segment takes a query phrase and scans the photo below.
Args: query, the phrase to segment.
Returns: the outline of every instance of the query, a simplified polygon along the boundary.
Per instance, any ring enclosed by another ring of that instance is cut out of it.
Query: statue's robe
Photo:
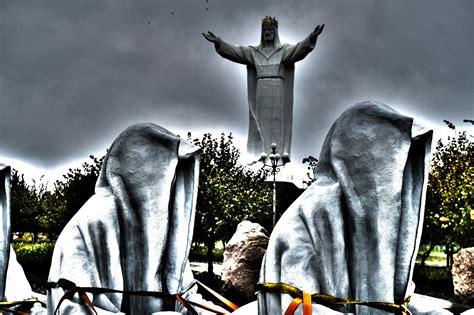
[[[295,45],[285,44],[280,44],[278,37],[278,29],[274,28],[275,33],[274,48],[270,50],[263,49],[263,45],[245,47],[232,45],[221,39],[215,44],[216,51],[221,56],[234,62],[247,65],[249,116],[249,125],[247,147],[248,154],[257,160],[263,152],[271,152],[270,145],[276,143],[281,153],[291,154],[291,143],[293,112],[294,64],[307,56],[315,47],[316,39],[312,40],[308,37]]]
[[[193,233],[199,169],[199,149],[155,124],[138,124],[128,128],[114,141],[103,162],[95,193],[69,222],[59,236],[54,250],[49,277],[49,282],[56,282],[62,277],[84,287],[106,288],[129,291],[154,291],[173,295],[185,291],[194,280],[189,267],[188,257]],[[115,293],[93,294],[92,303],[104,313],[148,314],[161,311],[187,312],[174,298],[162,298]],[[64,302],[60,308],[62,314],[91,314],[91,310],[76,298]],[[64,292],[60,287],[48,291],[48,312],[52,314]],[[197,288],[193,286],[183,297],[192,300]]]
[[[366,102],[355,105],[342,114],[333,125],[325,139],[315,174],[316,180],[284,213],[271,234],[267,252],[261,269],[260,282],[287,283],[309,293],[322,293],[344,298],[401,304],[415,290],[411,280],[423,225],[424,201],[427,179],[432,132],[414,124],[413,119],[402,115],[382,104],[374,102]],[[259,314],[283,314],[293,298],[285,294],[259,292]],[[386,312],[363,306],[331,306],[327,308],[313,303],[313,312],[328,313],[332,311],[361,314],[382,314]],[[302,306],[296,312],[302,315]]]

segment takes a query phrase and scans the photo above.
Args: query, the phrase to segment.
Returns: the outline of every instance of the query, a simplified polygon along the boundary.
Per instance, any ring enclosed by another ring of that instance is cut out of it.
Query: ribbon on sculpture
[[[81,300],[88,306],[89,306],[96,315],[98,314],[94,307],[94,305],[86,293],[98,294],[111,293],[117,293],[135,295],[157,297],[163,298],[164,297],[173,297],[188,310],[191,315],[198,315],[197,311],[192,307],[194,306],[213,312],[219,315],[230,314],[227,312],[223,312],[211,306],[191,301],[185,300],[182,296],[191,289],[194,285],[199,284],[220,301],[232,310],[236,310],[238,306],[197,280],[195,280],[189,285],[187,289],[180,293],[172,295],[153,291],[133,291],[119,290],[107,288],[89,287],[79,287],[73,282],[63,278],[62,278],[55,282],[48,282],[48,288],[60,287],[66,292],[59,301],[54,313],[55,315],[60,313],[59,312],[60,305],[67,299],[71,299],[77,292]]]
[[[351,299],[339,298],[331,295],[316,293],[312,294],[301,290],[295,287],[285,283],[257,283],[257,290],[260,291],[283,293],[290,295],[293,299],[284,314],[287,315],[293,315],[297,307],[303,302],[303,315],[311,315],[312,311],[312,302],[318,303],[325,306],[334,305],[362,305],[400,315],[409,315],[413,314],[408,310],[408,305],[410,300],[409,296],[402,305],[398,304],[386,302],[370,302]]]
[[[79,287],[73,282],[66,279],[60,278],[56,283],[52,282],[48,283],[49,288],[60,287],[66,291],[62,298],[60,299],[58,304],[54,312],[55,315],[59,313],[59,309],[61,304],[67,299],[71,299],[74,295],[74,294],[78,293],[80,298],[84,303],[90,307],[95,314],[98,314],[94,307],[93,303],[89,298],[86,293],[98,294],[111,293],[120,293],[124,294],[145,296],[160,297],[160,298],[167,297],[173,297],[179,302],[193,315],[197,315],[197,313],[194,309],[181,295],[186,293],[195,283],[192,283],[185,291],[180,294],[171,295],[160,292],[146,291],[128,291],[105,288],[89,287]]]
[[[211,294],[233,311],[239,308],[238,307],[238,306],[218,293],[197,280],[195,280],[196,282],[197,283],[205,289]]]

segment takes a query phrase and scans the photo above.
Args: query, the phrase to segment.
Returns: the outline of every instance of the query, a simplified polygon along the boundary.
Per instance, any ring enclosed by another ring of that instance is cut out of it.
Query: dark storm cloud
[[[293,150],[296,162],[306,155],[317,155],[325,134],[336,117],[351,104],[368,99],[379,100],[403,112],[437,123],[445,119],[456,122],[473,117],[473,94],[472,37],[474,4],[470,1],[284,1],[71,1],[47,1],[35,2],[0,0],[0,107],[0,154],[49,166],[105,149],[122,129],[134,122],[153,121],[171,130],[233,130],[245,138],[248,122],[245,67],[223,59],[216,54],[212,45],[203,39],[201,32],[212,31],[231,43],[243,45],[258,44],[261,17],[267,15],[276,16],[280,23],[280,38],[293,43],[304,38],[318,24],[326,24],[315,51],[296,65]]]

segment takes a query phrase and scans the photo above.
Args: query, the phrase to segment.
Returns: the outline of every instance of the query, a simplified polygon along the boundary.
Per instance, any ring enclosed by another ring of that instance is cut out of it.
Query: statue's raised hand
[[[315,39],[320,35],[324,28],[325,24],[320,25],[316,26],[312,33],[310,35],[312,39]]]
[[[219,39],[216,35],[209,31],[208,32],[207,34],[202,33],[205,38],[209,41],[213,43],[217,43],[219,40]]]

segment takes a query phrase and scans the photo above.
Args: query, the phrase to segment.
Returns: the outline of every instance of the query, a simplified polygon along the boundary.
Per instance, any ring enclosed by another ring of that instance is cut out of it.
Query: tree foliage
[[[97,178],[99,174],[103,159],[90,156],[93,161],[83,163],[82,167],[72,169],[65,175],[63,175],[63,180],[57,180],[54,184],[54,189],[50,192],[42,181],[38,183],[33,180],[32,184],[27,184],[23,176],[14,170],[12,173],[12,190],[11,209],[12,231],[17,232],[31,232],[34,236],[39,232],[43,232],[52,235],[58,235],[67,223],[87,200],[93,195]]]
[[[302,160],[302,163],[305,164],[307,163],[308,165],[307,169],[308,169],[307,175],[308,179],[302,182],[308,186],[310,186],[315,180],[316,182],[316,175],[315,177],[316,168],[318,163],[318,159],[310,155]]]
[[[425,225],[423,235],[424,242],[429,242],[433,245],[445,245],[448,258],[447,264],[451,264],[455,247],[467,247],[474,246],[474,191],[473,187],[474,177],[474,144],[465,132],[456,132],[456,136],[448,138],[448,142],[438,141],[436,149],[432,157],[427,193]],[[455,126],[451,122],[446,122],[449,128],[455,130]]]
[[[233,234],[238,223],[244,220],[249,220],[260,223],[265,226],[271,226],[271,190],[265,182],[266,173],[262,171],[253,171],[238,163],[240,152],[232,144],[232,135],[221,135],[220,139],[213,138],[211,134],[205,134],[202,139],[191,140],[189,133],[189,141],[200,147],[202,151],[200,167],[200,175],[194,238],[195,242],[206,245],[208,252],[208,257],[212,257],[212,252],[217,241],[227,242]],[[53,236],[57,236],[67,223],[94,193],[95,186],[102,164],[104,157],[98,158],[90,156],[91,161],[83,163],[81,167],[71,169],[64,175],[62,180],[55,181],[53,191],[48,191],[43,183],[28,185],[16,171],[12,178],[12,214],[14,231],[31,232],[46,232]]]
[[[206,245],[208,252],[209,273],[212,273],[212,252],[217,241],[227,242],[233,234],[239,222],[249,220],[264,224],[271,221],[271,190],[265,183],[266,172],[260,171],[253,171],[240,164],[238,160],[240,155],[239,151],[232,144],[232,135],[221,134],[220,139],[215,138],[209,133],[204,135],[201,140],[197,139],[191,140],[192,135],[188,134],[188,140],[202,149],[196,219],[194,234],[194,241]]]
[[[42,200],[46,198],[51,194],[47,189],[46,186],[41,180],[38,184],[34,180],[32,184],[28,184],[25,180],[23,174],[19,174],[18,171],[13,169],[11,176],[11,226],[12,232],[31,232],[35,243],[37,233],[42,231],[44,227],[41,225],[40,220],[41,215],[45,212],[45,205]]]
[[[95,185],[98,178],[104,157],[98,158],[90,155],[91,162],[84,162],[81,167],[69,170],[67,174],[62,176],[65,179],[56,181],[54,185],[54,197],[50,201],[53,206],[47,216],[51,219],[55,219],[52,223],[51,229],[55,232],[60,232],[67,223],[94,193],[95,189]]]

